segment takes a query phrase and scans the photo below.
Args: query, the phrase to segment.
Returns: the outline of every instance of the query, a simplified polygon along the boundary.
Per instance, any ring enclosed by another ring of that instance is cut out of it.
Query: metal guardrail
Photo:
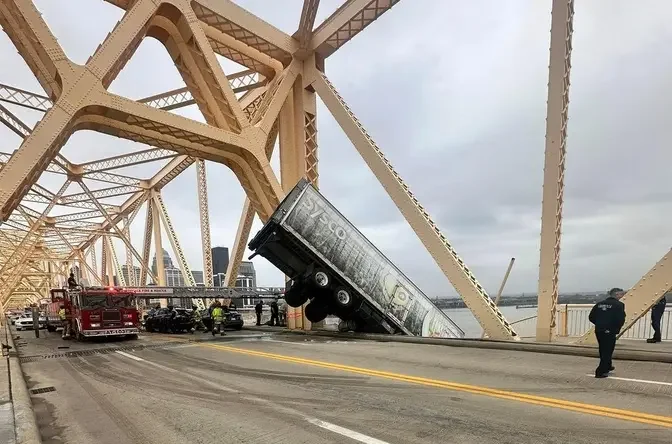
[[[559,306],[557,323],[559,336],[579,337],[586,333],[592,325],[588,319],[592,304],[566,304]],[[626,331],[621,336],[622,339],[646,339],[653,336],[653,330],[651,326],[651,316],[650,311],[642,317]],[[661,321],[661,336],[663,340],[672,340],[672,308],[666,308],[665,312]]]
[[[563,304],[558,307],[558,311],[556,315],[556,334],[561,337],[579,337],[586,333],[592,326],[588,318],[594,304]],[[633,326],[622,334],[621,339],[632,339],[643,340],[653,336],[653,330],[651,326],[651,316],[649,311],[646,315],[639,319]],[[534,315],[512,322],[522,338],[530,338],[535,336],[536,322],[537,316]],[[661,322],[661,336],[663,340],[672,340],[672,307],[666,309]]]

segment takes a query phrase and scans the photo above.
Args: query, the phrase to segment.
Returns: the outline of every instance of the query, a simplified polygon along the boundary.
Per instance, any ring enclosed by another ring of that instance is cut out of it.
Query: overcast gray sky
[[[495,293],[511,256],[517,259],[506,293],[535,292],[537,284],[549,34],[551,0],[529,0],[404,0],[327,60],[326,74],[486,288]],[[561,292],[632,286],[672,246],[672,187],[669,172],[672,161],[672,115],[668,109],[672,90],[672,2],[665,0],[578,0],[576,8],[561,268]],[[322,192],[413,280],[431,296],[455,294],[454,290],[323,105],[319,104],[320,183]],[[122,16],[122,11],[100,0],[35,1],[68,55],[77,63],[83,63]],[[161,44],[147,38],[112,86],[111,91],[137,99],[184,85]],[[192,269],[202,270],[195,171],[192,167],[165,188],[163,196]],[[244,196],[234,175],[222,165],[208,164],[212,245],[232,246]],[[140,145],[89,132],[76,133],[61,152],[76,163],[138,149]],[[296,31],[302,0],[241,0],[237,2],[289,34]],[[39,86],[5,34],[0,35],[0,82],[40,92]],[[282,285],[282,275],[263,259],[255,259],[259,285]],[[2,151],[17,149],[21,139],[1,127]],[[337,8],[341,0],[322,0],[316,25]],[[143,224],[139,217],[132,230],[134,245],[141,247]],[[46,174],[40,182],[57,189],[64,178]],[[32,126],[40,114],[12,108]],[[148,177],[160,167],[156,165],[132,170]],[[191,106],[179,113],[201,119],[196,108]],[[226,74],[241,69],[233,63],[222,62]]]

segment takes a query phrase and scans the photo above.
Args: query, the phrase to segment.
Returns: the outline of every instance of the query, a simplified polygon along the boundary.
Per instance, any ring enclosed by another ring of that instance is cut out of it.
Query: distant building
[[[213,286],[216,287],[223,287],[225,282],[225,273],[215,273],[217,274],[213,274]]]
[[[256,279],[256,271],[253,262],[249,261],[241,261],[236,282],[235,287],[251,288],[257,286]]]
[[[211,249],[213,269],[210,271],[214,275],[220,273],[224,274],[227,270],[229,263],[229,249],[226,247],[215,247]]]
[[[196,284],[196,285],[203,284],[204,284],[204,272],[202,271],[196,270],[192,270],[191,272],[193,277]]]
[[[137,266],[132,266],[132,271],[133,272],[129,273],[129,268],[126,264],[121,266],[122,275],[127,286],[144,286],[144,283],[140,283],[141,277],[141,268]],[[130,277],[133,277],[133,281],[131,281]]]

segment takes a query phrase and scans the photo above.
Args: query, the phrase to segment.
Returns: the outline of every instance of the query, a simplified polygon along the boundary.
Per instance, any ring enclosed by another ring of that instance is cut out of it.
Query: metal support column
[[[541,238],[538,295],[538,314],[536,332],[536,340],[542,342],[552,342],[555,332],[559,269],[564,181],[569,95],[574,5],[573,0],[553,0],[552,9],[549,75],[547,109],[545,158],[543,191]]]

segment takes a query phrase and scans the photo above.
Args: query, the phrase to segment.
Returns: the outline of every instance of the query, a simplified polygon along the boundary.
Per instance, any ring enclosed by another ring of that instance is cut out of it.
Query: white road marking
[[[314,418],[304,418],[310,423],[322,428],[349,438],[362,443],[369,444],[390,444],[386,442],[360,433],[334,424]]]
[[[639,379],[629,378],[618,377],[609,375],[607,379],[611,379],[627,381],[642,383],[660,385],[668,386],[672,386],[672,383],[668,382],[656,381]],[[588,374],[585,376],[589,376],[594,377],[594,375]]]
[[[268,400],[254,396],[244,396],[243,399],[267,405],[277,411],[300,417],[304,420],[319,427],[341,435],[365,444],[389,444],[389,443],[334,424],[315,418],[307,416],[300,411],[287,406],[284,406]]]
[[[365,444],[390,444],[386,442],[372,437],[316,418],[306,417],[300,412],[290,408],[275,405],[274,407],[279,410],[284,410],[302,416],[308,422],[319,427],[341,435]],[[154,362],[148,361],[132,354],[117,350],[116,353],[131,359],[138,361],[172,372],[183,373],[176,370]],[[218,384],[214,384],[215,387],[221,390],[238,393],[238,391],[224,387]],[[267,401],[256,397],[247,397],[247,399],[253,400],[259,402],[268,403]]]
[[[182,371],[177,370],[151,361],[146,360],[137,356],[121,351],[116,351],[116,353],[129,358],[158,368],[167,372],[176,373],[183,377],[190,378],[197,380],[210,386],[218,389],[224,391],[232,393],[239,393],[237,390],[229,388],[219,384],[214,383]]]
[[[121,351],[116,351],[116,353],[117,353],[124,356],[134,360],[137,361],[145,361],[145,360],[137,356]]]

